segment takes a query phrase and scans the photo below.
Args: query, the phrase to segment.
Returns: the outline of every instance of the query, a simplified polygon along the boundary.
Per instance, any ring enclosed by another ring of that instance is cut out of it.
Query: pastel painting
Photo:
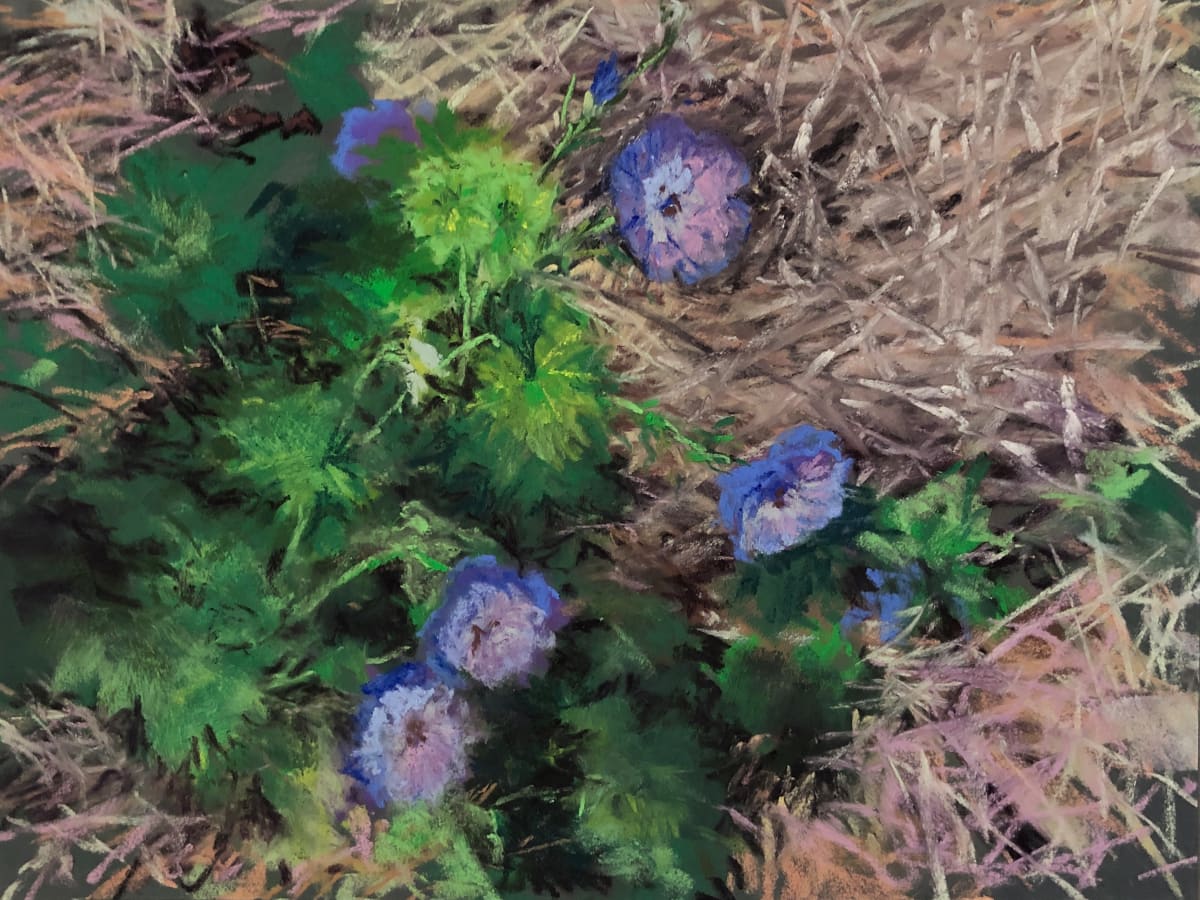
[[[633,900],[1195,900],[1199,896],[1200,537],[1200,326],[1200,7],[1169,0],[0,0],[0,900],[464,900],[558,898]]]

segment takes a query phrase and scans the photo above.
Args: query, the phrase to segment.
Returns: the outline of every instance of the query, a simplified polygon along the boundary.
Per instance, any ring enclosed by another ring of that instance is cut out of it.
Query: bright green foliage
[[[981,457],[964,471],[963,464],[958,463],[907,498],[881,498],[875,516],[875,529],[860,536],[859,545],[887,568],[898,571],[917,561],[924,564],[947,601],[950,613],[967,625],[976,624],[1015,608],[1022,598],[1011,589],[993,581],[985,567],[968,559],[968,555],[986,547],[1005,549],[1012,545],[1012,536],[994,533],[989,524],[990,511],[977,494],[987,469],[987,460]]]
[[[476,373],[482,383],[468,409],[457,459],[458,465],[484,465],[497,496],[520,507],[534,506],[545,498],[564,503],[577,503],[595,487],[597,470],[608,463],[606,415],[600,397],[604,384],[599,354],[586,329],[567,320],[550,319],[533,347],[533,360],[522,359],[518,352],[507,346],[479,353]]]
[[[865,534],[860,539],[860,545],[889,566],[899,568],[913,560],[920,560],[936,571],[945,571],[961,558],[985,544],[1006,547],[1010,539],[992,532],[988,524],[989,511],[978,496],[978,489],[986,471],[986,460],[979,460],[963,473],[961,464],[957,464],[910,496],[900,499],[888,497],[881,500],[876,516],[879,531]]]
[[[68,646],[55,673],[56,688],[93,696],[110,712],[140,704],[151,749],[173,767],[181,765],[195,749],[194,765],[202,771],[209,765],[211,749],[227,746],[264,718],[263,672],[287,653],[276,637],[287,601],[273,594],[253,550],[229,536],[209,542],[180,546],[174,571],[132,579],[128,586],[140,603],[140,609],[103,616]]]
[[[467,127],[444,100],[438,102],[431,117],[418,116],[414,119],[420,138],[419,146],[385,135],[375,147],[362,149],[361,154],[371,162],[360,170],[390,186],[395,196],[404,197],[408,188],[412,187],[416,181],[414,169],[422,160],[433,157],[450,159],[474,146],[498,146],[497,137],[490,129]]]
[[[494,837],[494,822],[486,812],[476,807],[452,809],[432,809],[423,803],[409,807],[392,818],[389,829],[375,841],[374,857],[377,862],[408,867],[416,870],[423,895],[440,900],[484,900],[498,896],[468,837],[467,831],[483,829]]]
[[[407,221],[414,235],[424,242],[439,265],[453,262],[466,267],[480,282],[500,286],[512,276],[532,269],[544,252],[554,221],[555,190],[539,183],[531,165],[514,160],[496,143],[471,144],[443,155],[428,155],[412,170],[411,186],[403,190]]]
[[[1084,465],[1090,478],[1089,488],[1072,491],[1049,491],[1044,496],[1058,504],[1060,515],[1045,523],[1041,531],[1058,528],[1082,536],[1094,534],[1102,540],[1123,545],[1135,556],[1143,558],[1167,550],[1175,557],[1192,552],[1195,523],[1195,502],[1182,487],[1163,474],[1162,451],[1154,448],[1113,447],[1088,451]]]
[[[414,249],[414,254],[405,258],[403,267],[377,268],[360,275],[353,274],[348,277],[344,292],[346,298],[360,310],[370,316],[376,328],[383,332],[398,328],[408,329],[436,318],[452,306],[452,298],[431,290],[428,284],[419,280],[425,265],[418,251]]]
[[[338,755],[327,736],[315,733],[306,740],[297,740],[295,729],[304,727],[298,715],[292,718],[292,732],[264,729],[254,735],[255,741],[243,750],[238,769],[244,772],[259,771],[262,794],[288,824],[287,838],[273,846],[269,858],[283,860],[330,852],[341,844],[332,820],[344,804],[345,784],[337,771]],[[257,758],[258,769],[250,763]]]
[[[205,630],[195,627],[193,610],[181,609],[99,635],[82,639],[68,650],[55,674],[54,688],[87,696],[93,690],[97,702],[110,711],[132,708],[139,699],[151,749],[173,768],[182,764],[196,748],[198,769],[207,767],[209,747],[199,743],[209,728],[217,745],[225,745],[253,725],[245,717],[261,722],[265,709],[256,681],[264,662],[260,653],[231,653],[215,643],[208,645],[198,642]]]
[[[1143,486],[1151,474],[1149,467],[1157,460],[1158,453],[1150,448],[1135,449],[1120,448],[1113,450],[1091,450],[1085,458],[1086,468],[1092,479],[1092,487],[1106,499],[1114,501],[1129,500],[1139,488]]]
[[[723,417],[715,423],[712,430],[702,430],[688,435],[657,409],[659,401],[653,398],[639,404],[617,396],[613,401],[614,405],[633,414],[635,421],[640,426],[640,439],[651,463],[655,460],[663,442],[669,441],[682,446],[687,452],[687,457],[691,462],[703,463],[715,467],[727,466],[735,462],[734,458],[715,449],[734,441],[734,435],[724,431],[735,423],[735,416]]]
[[[265,497],[280,499],[279,516],[305,522],[321,509],[347,511],[368,499],[369,491],[362,468],[356,462],[350,433],[339,425],[341,407],[337,397],[316,383],[271,396],[244,396],[235,410],[225,415],[219,434],[230,441],[236,454],[224,464],[228,474],[246,477]]]

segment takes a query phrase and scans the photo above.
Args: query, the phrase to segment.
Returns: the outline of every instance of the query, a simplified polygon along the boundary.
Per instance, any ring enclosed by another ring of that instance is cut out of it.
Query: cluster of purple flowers
[[[372,802],[381,807],[393,802],[435,801],[453,784],[461,783],[468,775],[468,747],[483,736],[483,729],[465,695],[472,681],[491,689],[510,684],[527,685],[529,677],[546,673],[558,630],[568,621],[560,597],[538,572],[521,575],[488,555],[463,559],[449,574],[441,605],[421,630],[421,662],[407,663],[368,682],[363,689],[368,696],[358,713],[358,742],[345,771],[363,784]]]

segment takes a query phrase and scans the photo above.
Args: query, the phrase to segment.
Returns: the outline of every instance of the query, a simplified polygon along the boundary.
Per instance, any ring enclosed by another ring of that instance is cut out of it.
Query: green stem
[[[305,603],[297,607],[298,617],[306,618],[314,613],[328,597],[338,590],[361,576],[410,555],[408,549],[392,548],[372,555],[361,561],[311,595]]]
[[[634,80],[660,64],[673,47],[678,37],[678,26],[672,23],[664,5],[662,14],[665,27],[663,41],[628,75],[622,79],[615,99],[583,114],[580,119],[572,123],[567,122],[568,107],[574,93],[576,80],[573,75],[564,97],[559,116],[560,124],[566,131],[549,158],[539,171],[538,182],[542,182],[581,137],[593,129],[603,110],[621,98]]]
[[[472,299],[467,280],[466,257],[460,251],[459,258],[458,287],[459,296],[462,304],[462,338],[464,342],[470,340],[471,334]]]
[[[395,547],[373,554],[362,560],[310,596],[305,603],[299,604],[294,608],[298,617],[305,618],[312,615],[329,596],[356,579],[388,564],[410,557],[429,570],[444,573],[450,571],[449,567],[410,546],[402,548]]]
[[[661,415],[661,425],[657,426],[663,434],[694,453],[701,456],[708,462],[728,466],[739,462],[737,458],[724,454],[714,452],[699,442],[688,436],[678,425]],[[615,396],[610,399],[614,405],[633,413],[645,423],[648,410],[635,402],[619,396]]]
[[[493,347],[497,347],[501,344],[499,340],[495,335],[490,333],[485,333],[465,342],[448,354],[442,361],[442,365],[445,366],[461,355],[472,350],[480,345],[484,343],[490,343]]]
[[[296,526],[284,554],[285,559],[292,558],[299,546],[304,534],[308,527],[311,517],[311,510],[306,506],[300,511]]]

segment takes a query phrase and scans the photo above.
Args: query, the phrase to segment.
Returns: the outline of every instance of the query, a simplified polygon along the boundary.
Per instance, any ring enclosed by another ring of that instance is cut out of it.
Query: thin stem
[[[710,450],[703,444],[687,435],[678,425],[660,414],[658,422],[652,424],[646,421],[648,414],[648,409],[626,398],[617,396],[611,398],[614,405],[632,412],[641,419],[644,427],[648,429],[656,429],[662,434],[691,451],[698,457],[697,461],[728,466],[738,462],[737,458]]]
[[[484,343],[489,343],[494,347],[500,346],[500,340],[493,334],[489,333],[485,333],[465,342],[451,352],[443,359],[442,364],[444,366],[463,354],[470,351]]]
[[[407,548],[392,548],[372,555],[353,566],[324,587],[319,589],[308,598],[307,602],[299,606],[297,614],[301,617],[310,616],[330,596],[335,592],[361,576],[410,555]]]
[[[309,507],[305,505],[300,512],[296,526],[284,554],[285,558],[289,558],[293,557],[300,544],[304,533],[307,529],[311,516],[311,511]]]
[[[389,564],[405,558],[410,557],[429,570],[443,573],[451,571],[448,566],[426,555],[414,547],[395,547],[373,554],[362,560],[323,587],[314,592],[304,604],[297,604],[296,611],[298,616],[305,617],[312,615],[321,604],[335,592],[361,576]]]
[[[43,404],[75,422],[83,422],[82,418],[73,412],[62,403],[50,395],[24,385],[0,379],[0,388],[6,388],[30,396]]]
[[[465,255],[460,252],[459,257],[458,290],[462,306],[462,338],[465,343],[471,336],[472,298],[468,285]]]

